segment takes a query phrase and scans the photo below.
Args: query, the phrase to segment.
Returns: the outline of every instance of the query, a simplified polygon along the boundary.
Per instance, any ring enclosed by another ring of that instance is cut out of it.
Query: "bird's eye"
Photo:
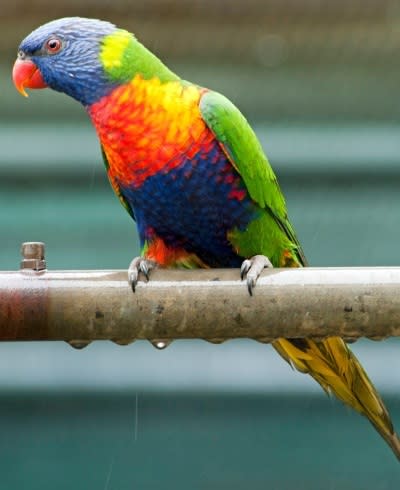
[[[62,48],[62,44],[61,40],[55,37],[52,37],[46,41],[45,48],[48,54],[54,54],[58,52]]]

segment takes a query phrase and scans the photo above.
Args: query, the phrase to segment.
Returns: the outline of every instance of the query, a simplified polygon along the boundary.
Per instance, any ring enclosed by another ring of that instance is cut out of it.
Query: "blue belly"
[[[202,261],[211,267],[238,267],[243,259],[232,247],[228,239],[228,231],[235,229],[244,230],[247,226],[259,213],[261,209],[249,198],[243,181],[216,143],[210,152],[200,152],[192,159],[183,159],[180,165],[168,172],[160,173],[147,178],[139,188],[121,186],[122,194],[131,207],[136,218],[141,244],[155,236],[161,237],[168,247],[184,248],[187,252],[196,254]],[[239,193],[243,199],[235,198]]]

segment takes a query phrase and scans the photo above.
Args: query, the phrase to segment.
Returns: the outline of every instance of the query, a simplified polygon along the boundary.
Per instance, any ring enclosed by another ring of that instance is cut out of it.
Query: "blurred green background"
[[[32,92],[26,101],[13,89],[9,74],[20,40],[40,24],[57,17],[75,15],[105,18],[132,31],[183,77],[218,90],[230,97],[252,122],[277,173],[288,202],[290,216],[312,266],[398,265],[400,199],[398,189],[400,174],[400,104],[398,94],[400,83],[400,4],[398,0],[226,0],[68,1],[13,1],[1,6],[0,115],[0,270],[18,269],[20,242],[37,240],[46,241],[48,266],[52,269],[125,268],[138,249],[135,227],[108,186],[96,138],[81,106],[62,95],[45,91]],[[222,345],[181,341],[160,352],[144,341],[125,347],[98,342],[79,352],[62,343],[0,344],[0,487],[7,489],[106,489],[192,489],[196,490],[289,489],[389,490],[400,487],[400,470],[393,456],[365,420],[325,397],[311,380],[293,371],[267,346],[250,341],[232,341]],[[400,359],[398,341],[356,343],[354,349],[382,393],[400,431]]]

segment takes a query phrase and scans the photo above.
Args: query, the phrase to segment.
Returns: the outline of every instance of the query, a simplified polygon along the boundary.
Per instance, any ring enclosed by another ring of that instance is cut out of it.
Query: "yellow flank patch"
[[[116,68],[120,68],[122,64],[122,59],[125,51],[129,44],[132,39],[132,35],[128,31],[122,30],[117,30],[116,32],[105,37],[103,41],[102,47],[100,53],[100,58],[103,65],[106,70],[111,70]]]

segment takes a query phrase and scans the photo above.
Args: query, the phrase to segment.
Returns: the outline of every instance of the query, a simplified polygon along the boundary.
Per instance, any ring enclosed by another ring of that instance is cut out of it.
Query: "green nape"
[[[118,29],[112,34],[105,36],[102,42],[100,54],[100,60],[106,73],[111,81],[125,83],[133,79],[136,75],[140,74],[143,78],[148,79],[156,77],[163,82],[178,80],[180,78],[170,70],[152,53],[146,48],[129,32],[122,29]]]

